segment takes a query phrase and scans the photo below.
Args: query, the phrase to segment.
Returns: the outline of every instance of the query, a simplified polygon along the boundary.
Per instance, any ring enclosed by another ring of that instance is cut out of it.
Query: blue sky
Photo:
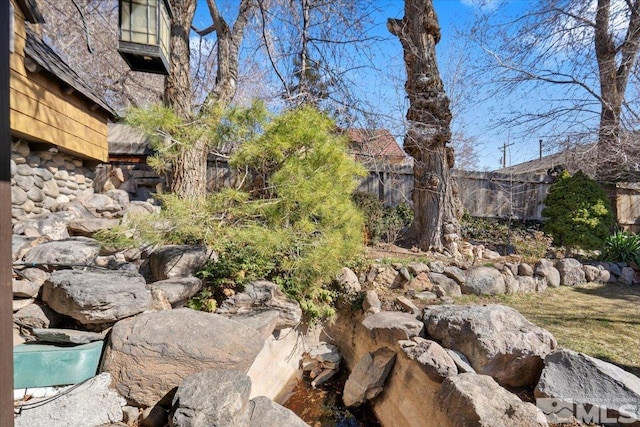
[[[389,34],[386,28],[386,20],[390,17],[399,18],[403,16],[404,1],[400,0],[379,0],[376,4],[378,10],[373,16],[374,25],[372,33],[384,39],[379,44],[379,51],[374,59],[375,63],[379,65],[377,70],[363,71],[353,78],[369,107],[388,116],[387,124],[397,136],[398,142],[402,142],[402,123],[407,107],[403,92],[404,76],[404,65],[401,46],[398,40]],[[463,124],[465,133],[476,138],[475,149],[479,160],[478,169],[492,170],[501,167],[502,156],[500,149],[504,143],[514,143],[507,149],[507,165],[514,164],[537,158],[539,149],[538,140],[546,137],[541,135],[515,135],[517,130],[504,128],[493,129],[490,127],[491,109],[501,102],[514,102],[514,100],[493,99],[468,106],[458,117],[454,118],[454,128]],[[434,0],[434,4],[441,26],[442,38],[437,47],[440,72],[445,82],[445,90],[449,91],[446,85],[449,80],[448,73],[452,72],[452,59],[459,55],[460,43],[456,34],[456,29],[463,28],[472,18],[478,7],[494,7],[496,0]],[[201,28],[207,25],[207,10],[205,0],[201,0],[194,23]],[[516,0],[509,2],[507,7],[499,13],[512,14],[524,9],[529,4],[527,0]],[[464,52],[469,55],[482,55],[479,49]],[[482,89],[469,88],[472,94],[477,90],[479,96]],[[534,98],[525,102],[537,102]]]

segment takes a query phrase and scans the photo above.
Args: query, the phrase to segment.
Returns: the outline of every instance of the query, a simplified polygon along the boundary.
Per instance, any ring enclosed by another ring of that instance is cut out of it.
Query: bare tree
[[[507,103],[510,95],[527,101],[513,103],[514,108],[502,123],[532,129],[547,129],[546,134],[554,133],[562,140],[569,135],[574,140],[597,141],[597,176],[603,180],[621,179],[628,171],[628,161],[634,150],[632,132],[637,132],[639,100],[636,96],[638,81],[637,55],[640,44],[640,2],[636,0],[542,0],[531,4],[526,13],[503,20],[500,5],[482,14],[470,31],[471,36],[487,54],[477,73],[485,74],[491,89],[490,96],[500,96]]]
[[[454,156],[452,148],[447,146],[451,138],[449,101],[445,93],[436,62],[435,46],[440,41],[440,29],[436,13],[431,0],[405,0],[405,14],[402,20],[388,19],[388,30],[398,37],[403,47],[407,76],[405,87],[410,103],[407,115],[408,127],[404,142],[404,148],[414,159],[414,186],[412,195],[414,207],[414,221],[411,227],[411,231],[421,249],[440,251],[446,250],[453,254],[457,253],[458,223],[460,208],[455,184],[450,175],[450,170],[453,166]]]
[[[369,33],[373,23],[372,15],[378,5],[372,0],[258,0],[259,9],[258,20],[262,49],[273,71],[272,75],[279,85],[281,95],[289,106],[311,103],[333,113],[337,117],[348,123],[350,115],[358,114],[354,91],[358,86],[352,79],[357,70],[366,67],[374,67],[371,57],[380,38]]]

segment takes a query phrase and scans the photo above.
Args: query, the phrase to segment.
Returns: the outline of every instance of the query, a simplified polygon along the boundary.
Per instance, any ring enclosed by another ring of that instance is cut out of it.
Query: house
[[[413,159],[407,155],[397,143],[389,130],[385,129],[371,129],[351,128],[344,131],[349,139],[349,147],[351,152],[357,160],[361,162],[370,173],[360,184],[357,191],[375,194],[387,206],[396,206],[403,202],[410,203],[413,184]]]
[[[93,180],[95,176],[95,166],[108,159],[107,123],[115,118],[115,113],[92,88],[87,85],[34,30],[44,20],[34,0],[10,0],[10,6],[13,16],[11,28],[13,36],[10,43],[10,123],[12,138],[12,157],[11,166],[12,188],[12,214],[14,218],[48,212],[54,205],[71,200],[81,194],[93,192]]]

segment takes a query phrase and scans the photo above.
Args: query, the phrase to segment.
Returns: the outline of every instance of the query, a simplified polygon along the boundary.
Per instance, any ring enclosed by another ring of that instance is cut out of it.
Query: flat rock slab
[[[209,371],[196,373],[185,378],[179,387],[174,397],[172,405],[174,409],[170,424],[174,427],[203,427],[218,426],[243,427],[241,423],[248,402],[251,389],[251,381],[245,373],[234,370],[217,369]]]
[[[402,340],[408,340],[421,334],[425,326],[421,321],[417,320],[415,315],[400,312],[382,311],[384,312],[375,313],[367,317],[362,321],[362,325],[369,333],[370,337],[381,343],[385,343],[394,346],[397,341]]]
[[[490,377],[471,373],[464,373],[457,376],[449,377],[443,382],[438,394],[440,406],[454,426],[501,427],[534,427],[547,426],[544,415],[532,404],[521,401],[517,396],[503,388]]]
[[[146,282],[140,274],[123,271],[93,271],[59,270],[52,273],[42,290],[42,300],[56,312],[72,317],[84,324],[108,324],[142,312],[150,307],[152,300],[150,291],[146,287]]]
[[[96,240],[85,237],[77,237],[44,243],[30,249],[24,256],[24,262],[28,264],[57,266],[55,265],[73,265],[77,266],[88,265],[93,265],[95,259],[98,255],[100,250],[100,244]]]
[[[571,409],[570,413],[576,413],[576,404],[587,411],[592,407],[602,408],[597,413],[607,413],[609,417],[617,418],[621,416],[620,410],[622,405],[626,405],[631,411],[624,415],[626,419],[624,425],[640,425],[640,378],[614,365],[592,357],[566,349],[561,349],[550,354],[544,359],[545,366],[540,379],[534,391],[536,398],[549,398]]]
[[[472,306],[444,305],[425,308],[424,321],[428,335],[441,342],[443,346],[463,353],[470,361],[473,367],[479,374],[490,375],[502,385],[515,387],[535,384],[538,380],[543,367],[543,358],[558,346],[555,338],[547,331],[532,324],[517,311],[509,307],[498,305]]]
[[[230,369],[247,372],[264,345],[264,340],[257,330],[219,315],[184,308],[175,310],[147,313],[121,321],[114,325],[104,357],[102,370],[112,374],[116,388],[127,398],[141,406],[151,406],[155,404],[169,392],[180,384],[182,380],[193,373],[215,369]]]
[[[36,426],[59,427],[79,427],[98,426],[120,422],[123,417],[122,408],[127,402],[114,390],[110,388],[111,378],[107,372],[93,378],[70,392],[65,394],[45,405],[23,410],[19,416],[14,419],[15,427],[32,427]]]
[[[374,398],[383,391],[383,385],[395,362],[396,356],[396,352],[386,347],[384,347],[373,352],[369,352],[363,355],[353,369],[344,386],[343,399],[345,406],[349,407],[358,406]]]
[[[34,328],[31,332],[36,338],[38,341],[52,343],[75,344],[85,344],[96,341],[104,340],[106,336],[106,332],[100,333],[67,329],[45,328]]]

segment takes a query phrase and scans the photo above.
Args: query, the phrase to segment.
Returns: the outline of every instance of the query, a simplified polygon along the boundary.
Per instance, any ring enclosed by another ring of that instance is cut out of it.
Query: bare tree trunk
[[[191,106],[190,50],[189,41],[189,35],[197,4],[197,0],[169,0],[174,16],[171,27],[171,37],[170,42],[171,48],[171,52],[169,60],[170,64],[169,74],[166,79],[164,94],[164,100],[165,104],[173,108],[177,115],[185,119],[190,118],[192,113]]]
[[[414,186],[413,191],[414,219],[411,231],[421,249],[440,251],[447,250],[453,254],[457,253],[459,205],[457,190],[449,172],[453,165],[453,150],[446,145],[451,139],[450,123],[452,118],[449,106],[449,101],[445,93],[436,63],[435,46],[440,38],[440,30],[436,14],[431,0],[405,0],[405,15],[402,20],[388,19],[388,30],[400,39],[403,47],[407,74],[405,88],[411,103],[407,114],[408,128],[403,147],[414,159]]]
[[[202,36],[215,32],[217,37],[217,64],[216,83],[214,88],[207,98],[203,111],[211,110],[215,105],[224,108],[230,104],[237,90],[239,51],[250,13],[255,5],[253,0],[241,0],[237,19],[232,29],[220,14],[215,0],[206,0],[213,23],[209,28],[197,32]],[[171,68],[165,89],[165,102],[173,108],[178,115],[187,120],[192,116],[191,103],[191,96],[189,36],[197,3],[195,0],[170,0],[174,15],[171,36]],[[208,144],[204,139],[197,141],[194,145],[183,150],[179,158],[172,166],[170,190],[183,198],[201,197],[206,194]]]
[[[630,11],[629,25],[625,39],[620,45],[616,46],[613,33],[610,29],[611,25],[611,0],[598,0],[598,8],[596,12],[595,29],[595,49],[599,72],[601,101],[601,109],[598,144],[599,161],[597,168],[597,175],[600,180],[614,180],[626,162],[626,154],[629,150],[622,141],[621,114],[629,77],[636,60],[638,51],[640,47],[640,0],[627,1]]]
[[[171,29],[171,40],[170,69],[169,74],[166,79],[164,95],[165,104],[173,108],[176,114],[185,120],[189,120],[192,116],[192,109],[190,67],[190,56],[189,35],[197,3],[196,0],[171,0],[171,5],[174,16]],[[172,192],[182,198],[194,198],[206,195],[207,141],[199,141],[192,147],[184,148],[175,162],[173,162],[169,181],[169,187]]]
[[[213,26],[198,32],[201,36],[215,31],[217,39],[217,70],[215,86],[213,90],[206,99],[206,108],[212,108],[215,104],[225,107],[230,104],[237,91],[239,51],[244,35],[244,31],[252,11],[256,7],[255,0],[241,0],[238,10],[238,16],[232,28],[220,14],[215,0],[206,0],[213,22]]]

